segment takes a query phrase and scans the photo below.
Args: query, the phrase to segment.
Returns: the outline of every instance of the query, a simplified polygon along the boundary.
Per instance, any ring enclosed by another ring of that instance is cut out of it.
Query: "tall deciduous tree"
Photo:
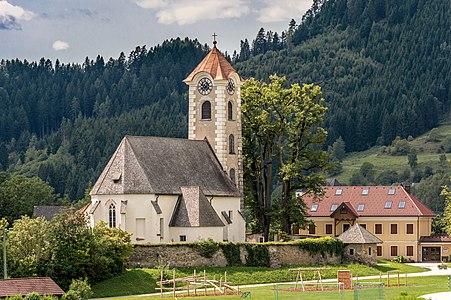
[[[242,96],[243,128],[245,159],[245,174],[247,181],[246,189],[248,200],[266,238],[268,238],[272,217],[277,216],[281,222],[282,230],[290,234],[293,223],[302,226],[305,222],[305,208],[303,202],[295,196],[295,191],[300,189],[307,193],[321,194],[321,186],[324,182],[322,171],[327,168],[327,153],[321,150],[321,146],[324,142],[327,134],[321,126],[326,110],[319,86],[313,84],[301,86],[297,83],[285,88],[287,78],[271,75],[269,84],[250,78],[244,85]],[[276,180],[283,186],[278,207],[274,207],[271,198],[272,187],[276,184]],[[273,178],[273,172],[278,176]]]

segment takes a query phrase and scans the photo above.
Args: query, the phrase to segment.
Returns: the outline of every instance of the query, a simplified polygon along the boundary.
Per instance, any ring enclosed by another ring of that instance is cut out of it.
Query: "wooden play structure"
[[[321,271],[324,270],[328,270],[331,268],[298,268],[294,269],[289,269],[289,271],[297,271],[296,281],[295,286],[295,290],[298,289],[299,281],[302,288],[302,291],[305,291],[307,285],[308,286],[315,286],[315,283],[305,283],[303,277],[303,272],[309,271],[313,271],[313,279],[314,281],[316,277],[316,287],[317,291],[319,288],[324,291],[324,288],[321,275]]]
[[[392,286],[399,286],[403,285],[407,286],[407,272],[405,275],[405,280],[404,284],[401,284],[400,279],[400,272],[398,270],[395,270],[391,271],[387,271],[387,286],[390,287],[390,274],[395,274],[395,278],[397,278],[396,284],[392,284]],[[382,282],[382,277],[380,274],[380,282]]]
[[[219,282],[216,278],[216,274],[212,279],[207,278],[205,269],[203,272],[203,276],[198,276],[195,269],[192,276],[177,278],[175,269],[173,272],[173,278],[169,280],[163,280],[163,270],[161,270],[160,275],[160,281],[157,282],[158,287],[155,289],[160,290],[160,297],[163,297],[163,292],[164,290],[172,292],[173,298],[176,298],[176,291],[185,291],[188,296],[206,296],[208,293],[208,291],[213,291],[214,296],[219,292],[220,295],[227,295],[227,293],[239,295],[242,294],[238,286],[235,287],[228,284],[227,281],[227,272],[224,272],[224,276],[220,276]],[[182,286],[177,286],[178,283],[185,284]],[[162,285],[170,285],[170,287],[165,287]],[[200,289],[204,292],[199,292]]]

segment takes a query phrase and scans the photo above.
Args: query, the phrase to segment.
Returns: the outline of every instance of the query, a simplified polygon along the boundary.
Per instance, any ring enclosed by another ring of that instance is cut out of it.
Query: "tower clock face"
[[[227,91],[231,96],[234,93],[235,89],[235,85],[232,79],[229,79],[227,86]]]
[[[209,95],[212,90],[213,86],[211,81],[209,78],[205,77],[201,79],[200,80],[198,83],[197,88],[200,94],[205,95]]]

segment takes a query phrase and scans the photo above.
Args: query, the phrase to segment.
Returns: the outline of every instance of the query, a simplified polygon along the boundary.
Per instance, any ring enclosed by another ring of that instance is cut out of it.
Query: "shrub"
[[[240,257],[241,252],[240,251],[240,246],[239,244],[231,243],[222,243],[221,242],[220,247],[227,261],[228,266],[238,266],[242,265],[242,263]]]
[[[211,258],[218,252],[219,248],[219,244],[212,239],[210,238],[208,239],[199,241],[192,244],[193,248],[197,250],[200,255],[206,258]]]
[[[247,266],[260,267],[269,267],[270,265],[270,260],[269,255],[268,244],[256,244],[246,243],[245,247],[247,251],[246,264]]]
[[[33,292],[28,294],[23,298],[26,300],[40,300],[41,298],[41,297],[37,292]]]
[[[20,295],[15,295],[13,296],[8,297],[5,299],[10,300],[23,300],[23,297]]]
[[[407,259],[403,256],[398,256],[396,257],[391,261],[399,263],[403,263],[407,262]]]
[[[69,288],[69,291],[74,291],[77,296],[79,300],[88,300],[93,294],[93,293],[90,286],[87,282],[87,279],[83,280],[73,280]]]
[[[71,290],[70,290],[62,296],[61,300],[79,300],[78,296],[75,291]]]
[[[301,249],[309,252],[313,254],[319,253],[324,256],[327,253],[334,255],[341,256],[344,250],[344,244],[340,240],[330,237],[323,237],[321,238],[310,238],[299,240],[295,242],[299,247]]]

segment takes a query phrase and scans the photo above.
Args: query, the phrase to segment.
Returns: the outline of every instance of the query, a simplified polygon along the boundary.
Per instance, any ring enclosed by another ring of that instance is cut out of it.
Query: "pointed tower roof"
[[[180,187],[182,193],[178,199],[169,226],[172,227],[201,227],[224,226],[224,224],[219,217],[210,203],[207,199],[199,186],[192,186],[188,187]]]
[[[219,80],[228,79],[231,73],[236,72],[231,65],[223,56],[217,48],[216,45],[216,41],[215,41],[212,49],[207,55],[191,73],[182,81],[187,82],[192,81],[195,75],[200,72],[205,72],[209,73],[214,80]]]

